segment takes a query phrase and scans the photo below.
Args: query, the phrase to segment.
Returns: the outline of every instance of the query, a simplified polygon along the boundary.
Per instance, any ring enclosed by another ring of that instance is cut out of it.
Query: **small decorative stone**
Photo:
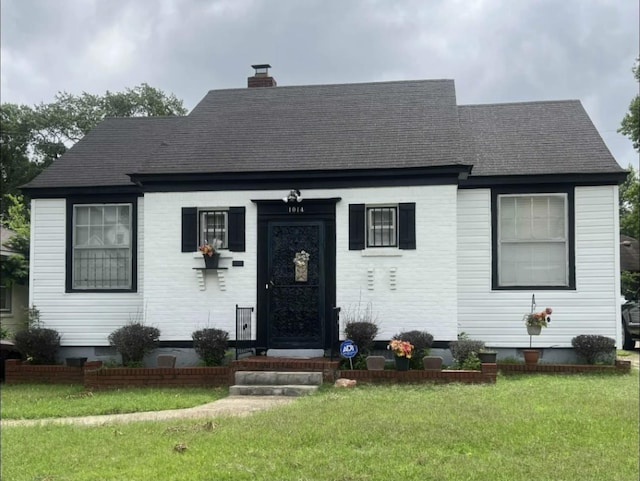
[[[334,384],[334,387],[355,387],[357,383],[357,381],[352,379],[341,378],[341,379],[336,380]]]
[[[369,370],[384,370],[385,366],[385,361],[386,361],[384,356],[368,356],[366,359],[366,363],[368,371]]]
[[[160,368],[174,368],[175,366],[176,360],[176,356],[170,355],[158,355],[157,358],[157,366]]]
[[[443,358],[439,356],[424,356],[423,359],[423,366],[425,370],[432,371],[442,371]]]

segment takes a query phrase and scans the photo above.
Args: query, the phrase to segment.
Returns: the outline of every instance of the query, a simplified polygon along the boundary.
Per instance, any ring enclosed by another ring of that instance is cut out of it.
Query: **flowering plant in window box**
[[[222,244],[221,240],[214,239],[210,245],[207,241],[203,244],[198,247],[198,249],[202,254],[210,257],[217,254]]]

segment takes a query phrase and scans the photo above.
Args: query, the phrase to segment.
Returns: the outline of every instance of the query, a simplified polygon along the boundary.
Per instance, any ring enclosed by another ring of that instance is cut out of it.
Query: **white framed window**
[[[12,290],[10,286],[7,286],[3,284],[0,284],[0,312],[10,313],[11,311]]]
[[[497,196],[497,267],[498,287],[539,286],[570,287],[569,205],[567,193],[541,193],[539,194],[501,194]]]
[[[108,204],[73,204],[72,281],[72,289],[85,290],[101,290],[132,289],[132,255],[132,211],[133,207],[131,203],[110,203]]]
[[[215,239],[221,242],[220,248],[224,249],[228,248],[228,211],[220,209],[207,209],[205,210],[199,210],[199,245],[206,244],[212,244]]]
[[[373,207],[366,206],[367,218],[367,247],[397,247],[398,230],[397,227],[397,206],[377,206]]]

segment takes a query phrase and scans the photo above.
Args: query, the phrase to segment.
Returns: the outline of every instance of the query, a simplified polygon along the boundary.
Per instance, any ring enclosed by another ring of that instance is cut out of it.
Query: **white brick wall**
[[[334,190],[304,190],[303,195],[306,199],[342,196],[336,207],[337,304],[345,311],[372,302],[381,329],[380,338],[388,338],[401,330],[416,329],[427,330],[438,338],[456,338],[456,260],[455,251],[456,229],[456,188],[452,186]],[[147,242],[153,242],[153,247],[148,246],[144,276],[146,319],[161,329],[163,339],[190,339],[193,331],[207,326],[221,328],[235,334],[235,304],[256,307],[256,262],[257,208],[249,199],[280,199],[286,191],[153,193],[145,196],[145,228]],[[221,266],[231,266],[231,259],[244,261],[244,267],[231,267],[225,274],[226,291],[219,288],[217,272],[206,271],[206,291],[199,290],[197,276],[192,267],[202,266],[202,258],[191,253],[181,253],[181,208],[194,206],[221,207],[246,206],[246,252],[223,253]],[[416,202],[417,250],[379,249],[380,256],[372,256],[373,251],[348,251],[348,204],[353,203],[381,203]],[[395,269],[397,287],[393,290],[390,280],[391,269]],[[373,289],[369,289],[368,271],[373,268]]]

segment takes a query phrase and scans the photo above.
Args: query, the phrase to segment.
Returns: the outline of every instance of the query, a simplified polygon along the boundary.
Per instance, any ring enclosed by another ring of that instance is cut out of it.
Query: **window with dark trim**
[[[228,248],[228,210],[199,210],[199,226],[198,230],[199,234],[199,244],[213,244],[215,239],[220,242],[220,248],[224,249]]]
[[[93,197],[71,198],[67,200],[67,237],[66,288],[67,292],[95,292],[99,291],[120,292],[131,292],[137,290],[137,199],[131,196],[125,197]]]
[[[384,206],[382,207],[367,207],[367,247],[397,247],[397,207],[393,206]]]
[[[394,247],[401,249],[416,249],[415,216],[415,203],[401,203],[394,205],[377,206],[377,205],[349,204],[349,250],[364,250],[365,248]]]
[[[494,191],[492,198],[493,238],[493,289],[570,289],[575,287],[574,250],[573,246],[574,216],[573,189],[562,191],[557,189],[541,192],[509,191]]]
[[[198,251],[198,246],[206,242],[211,244],[215,238],[223,241],[222,248],[237,252],[244,252],[246,243],[245,234],[245,207],[230,207],[226,209],[212,209],[204,207],[183,207],[181,223],[182,232],[181,243],[181,252],[194,252]]]
[[[0,282],[0,311],[7,313],[11,312],[11,305],[12,291],[11,287],[4,284]]]

